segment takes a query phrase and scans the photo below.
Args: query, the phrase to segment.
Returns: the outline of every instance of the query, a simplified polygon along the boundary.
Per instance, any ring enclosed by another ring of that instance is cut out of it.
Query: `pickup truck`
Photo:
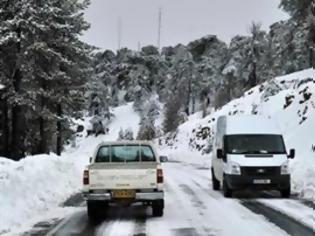
[[[94,154],[90,159],[90,165],[84,170],[83,179],[83,196],[87,203],[87,211],[90,219],[94,219],[102,212],[106,211],[110,204],[115,204],[128,205],[139,202],[152,207],[153,216],[158,217],[163,216],[164,206],[163,175],[163,171],[158,157],[153,145],[147,142],[137,141],[120,141],[116,142],[105,142],[98,145]],[[160,159],[164,161],[165,157]]]

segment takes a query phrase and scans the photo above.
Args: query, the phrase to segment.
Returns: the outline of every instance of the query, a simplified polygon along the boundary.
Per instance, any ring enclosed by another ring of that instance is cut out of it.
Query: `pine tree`
[[[142,140],[153,140],[157,135],[157,131],[155,125],[155,120],[158,118],[160,109],[157,103],[158,97],[157,95],[152,95],[149,101],[145,104],[143,114],[142,112],[141,117],[140,128],[137,137],[137,139]]]
[[[233,99],[235,97],[233,93],[233,90],[236,85],[236,81],[237,69],[233,64],[229,64],[222,72],[222,73],[225,77],[225,80],[223,80],[223,86],[225,86],[227,91],[227,98],[225,98],[229,101]]]
[[[16,0],[14,1],[0,1],[0,50],[0,67],[4,69],[4,73],[1,77],[1,81],[8,87],[6,95],[8,101],[10,122],[10,150],[12,158],[17,159],[28,153],[41,153],[56,150],[59,155],[64,140],[61,136],[67,122],[66,116],[72,115],[81,109],[84,101],[83,88],[88,71],[87,69],[89,64],[88,55],[90,51],[90,47],[79,40],[78,36],[90,26],[85,22],[81,13],[88,5],[88,1],[68,0],[50,0],[46,1],[28,0]],[[51,138],[54,132],[56,136],[57,148],[52,148],[53,141]]]
[[[148,117],[145,117],[141,120],[140,127],[137,137],[138,140],[153,140],[155,137],[156,139],[156,130],[155,126],[154,121],[152,118]]]
[[[22,108],[26,105],[26,96],[24,90],[23,92],[21,87],[22,79],[22,74],[28,70],[28,66],[24,65],[23,69],[22,66],[25,60],[23,52],[24,48],[27,46],[25,41],[22,37],[22,33],[28,30],[25,25],[27,24],[29,19],[25,15],[27,7],[20,1],[10,1],[0,0],[0,55],[1,81],[7,88],[6,92],[2,95],[7,101],[7,106],[10,107],[10,118],[11,122],[9,122],[10,127],[8,127],[10,144],[8,148],[12,158],[16,160],[20,157],[24,155],[25,151],[23,136],[26,134],[22,128],[23,126]]]
[[[118,136],[117,140],[120,141],[120,140],[124,140],[125,134],[123,129],[121,127],[118,134]]]
[[[314,57],[315,31],[315,1],[313,0],[282,0],[280,4],[280,8],[287,12],[291,15],[293,20],[297,22],[298,27],[304,28],[307,32],[307,41],[309,58],[308,62],[309,66],[310,67],[314,66],[314,61],[315,61]]]
[[[120,128],[120,131],[119,131],[117,140],[119,141],[122,140],[134,140],[134,136],[133,131],[131,128],[128,128],[124,130],[125,129]]]
[[[125,130],[124,139],[125,140],[134,140],[134,134],[132,128],[128,128]]]
[[[55,29],[55,35],[54,40],[51,45],[52,49],[63,56],[55,59],[59,59],[58,64],[54,78],[56,85],[56,89],[63,88],[53,96],[54,99],[57,104],[57,154],[60,154],[63,141],[62,136],[62,128],[65,117],[72,114],[77,111],[82,110],[85,101],[84,101],[83,97],[85,81],[91,72],[89,67],[90,61],[89,55],[91,51],[91,47],[85,43],[82,42],[78,37],[81,33],[89,28],[89,24],[84,19],[82,12],[87,8],[90,3],[89,0],[80,1],[78,0],[53,0],[53,7],[60,8],[53,17],[55,20],[52,24],[52,28]]]
[[[167,101],[165,105],[164,117],[163,126],[163,131],[166,133],[175,131],[179,125],[181,121],[181,107],[182,109],[181,93],[178,91],[173,94],[170,94]]]
[[[264,36],[264,32],[261,31],[261,25],[262,24],[253,22],[250,28],[251,38],[250,47],[248,60],[249,59],[248,63],[249,71],[249,75],[247,83],[247,87],[250,88],[256,86],[260,80],[259,76],[258,71],[259,64],[262,56],[261,49],[262,45],[261,44],[262,41]]]
[[[313,0],[310,7],[309,6],[307,22],[308,32],[308,36],[309,54],[309,63],[310,67],[315,67],[315,1]]]
[[[314,0],[281,0],[280,7],[280,8],[289,13],[292,17],[298,21],[305,21],[307,18],[309,13],[309,9],[310,7],[314,2]]]

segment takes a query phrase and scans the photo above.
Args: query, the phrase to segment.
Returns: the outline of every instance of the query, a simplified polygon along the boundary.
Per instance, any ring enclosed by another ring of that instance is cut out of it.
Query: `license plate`
[[[137,193],[133,190],[116,190],[112,192],[112,197],[115,199],[131,199],[135,198],[136,194]]]
[[[252,182],[255,184],[270,184],[271,182],[271,180],[269,179],[256,179]]]

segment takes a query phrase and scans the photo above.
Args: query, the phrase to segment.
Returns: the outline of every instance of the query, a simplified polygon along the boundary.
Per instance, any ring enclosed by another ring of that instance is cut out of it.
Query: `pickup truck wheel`
[[[154,201],[152,204],[152,213],[154,217],[162,217],[164,213],[164,200],[157,200],[159,201]]]
[[[211,168],[212,178],[212,186],[213,190],[220,190],[220,181],[216,179],[213,168]]]
[[[224,177],[223,182],[223,193],[224,197],[229,198],[231,198],[233,193],[232,189],[230,189]]]
[[[288,189],[280,190],[281,196],[283,198],[290,198],[291,194],[291,188],[290,187],[286,188]]]
[[[99,212],[100,214],[99,204],[95,202],[93,202],[87,201],[87,213],[90,220],[94,221],[98,219],[100,215]]]

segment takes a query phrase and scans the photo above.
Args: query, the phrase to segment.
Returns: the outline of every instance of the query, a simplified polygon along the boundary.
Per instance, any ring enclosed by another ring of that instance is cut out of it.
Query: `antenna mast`
[[[120,16],[118,19],[118,50],[122,49],[121,48],[122,34],[122,20]]]
[[[161,45],[161,38],[162,22],[162,9],[160,6],[159,10],[158,19],[158,37],[157,46],[160,51]]]

